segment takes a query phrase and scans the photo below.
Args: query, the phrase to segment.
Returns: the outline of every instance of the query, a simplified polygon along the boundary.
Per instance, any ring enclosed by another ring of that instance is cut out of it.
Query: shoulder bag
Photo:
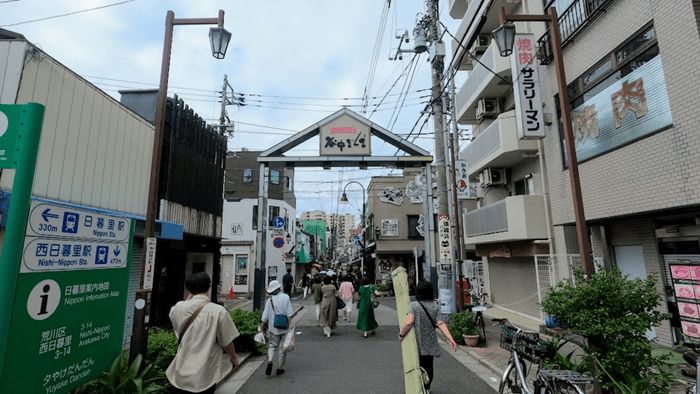
[[[425,313],[430,321],[434,328],[437,328],[437,326],[435,322],[428,311],[425,307],[420,301],[416,300],[421,306],[425,312]]]
[[[178,339],[178,347],[181,342],[183,337],[187,330],[201,311],[209,302],[210,301],[206,301],[200,305],[190,317],[181,330]]]
[[[368,289],[370,293],[370,299],[372,308],[376,308],[379,306],[379,302],[376,297],[375,293],[370,286]]]
[[[277,314],[274,305],[273,300],[273,296],[270,296],[270,300],[273,311],[275,313],[273,321],[273,327],[282,329],[286,329],[289,328],[289,321],[287,316],[283,314]]]

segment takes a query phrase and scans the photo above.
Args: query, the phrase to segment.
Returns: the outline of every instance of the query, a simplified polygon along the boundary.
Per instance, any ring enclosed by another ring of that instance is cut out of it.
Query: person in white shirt
[[[186,301],[181,301],[172,307],[169,315],[175,332],[179,340],[179,346],[175,357],[166,371],[166,376],[177,392],[185,394],[196,393],[213,394],[220,375],[224,351],[228,354],[234,369],[238,368],[239,362],[234,348],[233,340],[240,335],[227,310],[220,305],[209,302],[208,292],[211,284],[210,277],[204,272],[193,273],[186,281],[185,285],[190,294]]]
[[[284,368],[286,361],[286,353],[283,347],[285,337],[292,325],[293,308],[289,296],[280,290],[281,284],[276,280],[272,280],[268,286],[267,291],[270,296],[265,305],[261,320],[262,322],[259,331],[264,333],[265,325],[269,323],[268,362],[265,373],[269,376],[272,370],[275,351],[279,348],[279,363],[276,371],[276,375],[280,375],[285,372]],[[283,315],[287,317],[287,328],[275,327],[275,315]]]

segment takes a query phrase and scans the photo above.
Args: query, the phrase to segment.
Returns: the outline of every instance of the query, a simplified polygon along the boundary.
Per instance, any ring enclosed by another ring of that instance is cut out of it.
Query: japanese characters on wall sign
[[[336,119],[320,127],[320,156],[354,156],[356,155],[367,156],[371,155],[370,138],[370,127],[363,123],[348,115],[342,115]]]
[[[395,189],[391,187],[387,187],[381,191],[378,195],[382,202],[390,203],[396,205],[401,205],[404,197],[404,189]]]
[[[572,123],[576,146],[577,161],[582,161],[606,152],[672,125],[672,118],[660,56],[656,56],[623,78],[591,98],[572,111]]]
[[[452,264],[452,244],[451,233],[450,220],[449,215],[438,215],[439,239],[439,249],[440,253],[439,258],[441,264]]]
[[[535,56],[537,49],[534,34],[516,34],[514,46],[511,56],[511,67],[513,78],[513,86],[515,101],[519,139],[540,139],[545,137],[538,67]]]
[[[392,236],[398,236],[399,234],[398,223],[398,219],[382,219],[381,224],[381,237]]]
[[[669,267],[671,272],[671,276],[683,334],[695,339],[700,339],[700,265],[700,261],[696,258],[694,259],[679,259],[670,261]]]
[[[468,199],[477,199],[477,183],[470,183],[468,175],[468,165],[467,161],[463,160],[455,160],[455,178],[456,182],[457,198],[461,200]]]

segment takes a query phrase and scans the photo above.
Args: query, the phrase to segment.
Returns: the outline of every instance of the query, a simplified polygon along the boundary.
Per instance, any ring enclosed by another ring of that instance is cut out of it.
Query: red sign
[[[282,248],[284,246],[285,242],[283,238],[279,237],[273,239],[273,243],[274,247],[278,248]]]

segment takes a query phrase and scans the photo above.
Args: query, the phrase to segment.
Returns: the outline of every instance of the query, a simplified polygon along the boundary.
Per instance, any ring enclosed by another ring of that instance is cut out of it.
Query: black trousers
[[[425,385],[425,388],[430,389],[431,384],[433,380],[433,366],[434,356],[429,356],[419,355],[419,364],[426,372],[429,378],[429,382]]]

